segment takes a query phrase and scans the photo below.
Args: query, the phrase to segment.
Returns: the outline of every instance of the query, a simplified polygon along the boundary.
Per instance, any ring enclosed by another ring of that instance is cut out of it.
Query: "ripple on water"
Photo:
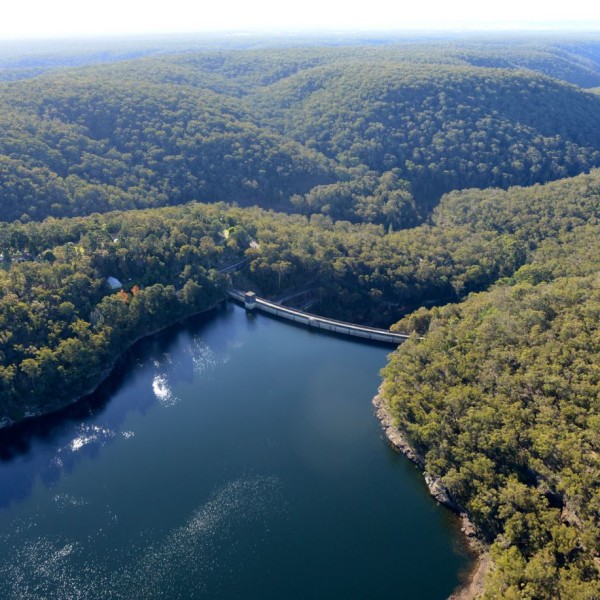
[[[104,443],[109,439],[115,437],[115,432],[108,428],[97,426],[99,425],[90,425],[80,424],[78,435],[70,441],[66,448],[72,452],[76,452],[85,446],[93,442]]]
[[[58,508],[62,510],[66,510],[72,507],[82,507],[87,505],[88,503],[84,498],[64,493],[66,494],[56,494],[53,498],[54,503]]]
[[[259,522],[265,520],[281,505],[280,482],[276,477],[258,477],[229,482],[194,512],[184,525],[171,531],[161,540],[129,548],[127,556],[136,555],[136,559],[120,561],[122,566],[112,572],[90,558],[90,552],[96,540],[92,539],[84,543],[66,539],[33,538],[21,543],[11,543],[17,536],[5,535],[2,540],[5,552],[0,568],[0,597],[13,598],[17,600],[51,598],[96,599],[165,598],[186,597],[201,595],[209,578],[213,587],[221,575],[218,555],[224,544],[238,544],[232,533],[233,527],[241,522]],[[70,501],[65,494],[56,501]]]
[[[206,374],[218,367],[227,363],[230,357],[227,353],[218,353],[200,338],[194,338],[187,348],[187,352],[191,355],[195,374]]]

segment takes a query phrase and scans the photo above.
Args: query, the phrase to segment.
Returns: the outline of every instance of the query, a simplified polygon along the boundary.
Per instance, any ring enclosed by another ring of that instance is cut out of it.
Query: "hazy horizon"
[[[102,5],[83,4],[74,0],[57,0],[52,3],[40,0],[6,6],[0,25],[0,41],[76,39],[202,34],[229,35],[393,34],[416,33],[585,32],[600,31],[600,7],[591,7],[582,0],[574,0],[567,5],[536,1],[525,4],[516,0],[508,0],[500,6],[491,6],[469,0],[458,0],[452,3],[435,0],[426,4],[389,5],[387,0],[372,0],[367,4],[353,0],[324,3],[314,0],[306,0],[302,3],[283,6],[270,0],[260,0],[250,3],[234,0],[226,4],[212,6],[192,5],[182,0],[171,0],[168,4],[157,0],[130,0],[125,3],[119,0],[105,0]]]

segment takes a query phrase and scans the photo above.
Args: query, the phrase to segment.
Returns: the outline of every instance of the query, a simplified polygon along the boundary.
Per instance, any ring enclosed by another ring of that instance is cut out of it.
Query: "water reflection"
[[[79,461],[97,458],[103,447],[120,438],[130,439],[135,432],[123,430],[123,423],[131,412],[145,413],[158,402],[166,408],[178,402],[171,389],[183,382],[192,383],[195,373],[205,372],[227,361],[228,349],[233,343],[227,334],[211,342],[212,350],[203,340],[204,331],[215,318],[229,319],[232,308],[225,305],[206,314],[197,316],[137,343],[123,355],[111,374],[94,393],[57,412],[43,417],[30,419],[10,428],[0,430],[0,466],[2,470],[2,484],[0,488],[0,508],[25,499],[30,495],[36,480],[40,480],[47,487],[53,486],[60,478],[62,472],[71,472]],[[187,352],[179,353],[178,365],[173,363],[172,350],[174,345],[187,343]],[[148,394],[139,393],[139,380],[150,376]],[[153,365],[153,373],[149,374],[148,365]],[[135,387],[136,393],[127,392]],[[230,335],[235,336],[234,327]]]
[[[0,433],[0,498],[0,598],[79,598],[188,597],[261,599],[265,597],[310,598],[417,597],[428,600],[448,595],[465,560],[453,550],[448,515],[431,501],[418,474],[381,441],[370,403],[387,350],[323,336],[261,317],[248,319],[242,309],[230,307],[142,342],[124,357],[113,376],[92,396],[61,413]]]
[[[219,366],[225,365],[230,359],[229,349],[242,349],[242,342],[234,342],[226,352],[218,352],[198,336],[192,342],[185,350],[191,357],[194,372],[197,376],[201,374],[206,375]]]
[[[167,407],[172,406],[178,402],[178,398],[174,396],[166,376],[161,374],[155,375],[152,381],[152,390],[159,403],[163,406]]]

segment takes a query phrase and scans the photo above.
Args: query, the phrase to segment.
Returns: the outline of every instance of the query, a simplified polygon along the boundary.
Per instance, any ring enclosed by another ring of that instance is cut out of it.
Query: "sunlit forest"
[[[467,513],[492,559],[482,597],[600,599],[600,93],[600,38],[533,38],[517,38],[405,41],[280,44],[240,47],[126,45],[101,52],[63,48],[47,54],[0,47],[0,422],[5,426],[59,409],[95,389],[133,341],[219,304],[232,282],[272,298],[310,289],[318,314],[410,333],[412,338],[392,353],[383,374],[382,396],[398,427],[423,460],[425,470],[441,482],[455,506]],[[243,262],[233,275],[225,275],[226,266]]]

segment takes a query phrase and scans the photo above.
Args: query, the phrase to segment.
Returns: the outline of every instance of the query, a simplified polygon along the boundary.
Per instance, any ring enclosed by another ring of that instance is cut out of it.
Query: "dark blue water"
[[[248,316],[241,308],[230,306],[138,343],[99,392],[67,411],[0,434],[0,598],[222,598],[233,599],[400,598],[443,599],[452,591],[469,561],[458,543],[455,518],[429,498],[418,470],[386,445],[371,405],[389,349],[312,332],[261,316]]]

